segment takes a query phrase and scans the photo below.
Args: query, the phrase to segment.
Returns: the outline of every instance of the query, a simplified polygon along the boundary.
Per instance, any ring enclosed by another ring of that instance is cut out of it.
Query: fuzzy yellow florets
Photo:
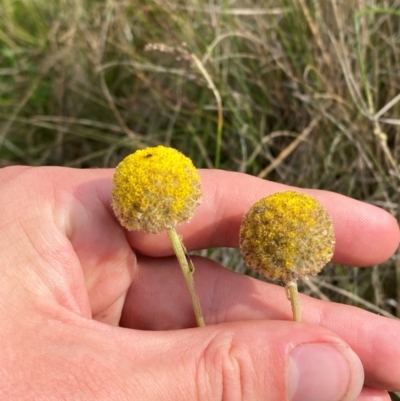
[[[121,224],[129,230],[139,230],[150,233],[157,233],[163,230],[172,228],[190,219],[201,200],[201,180],[191,160],[175,149],[159,146],[136,151],[120,162],[115,171],[112,187],[112,207]]]
[[[246,264],[252,269],[271,279],[278,279],[286,282],[300,278],[309,274],[313,275],[319,273],[327,262],[332,258],[335,241],[332,219],[322,205],[312,197],[291,191],[286,191],[268,196],[255,203],[244,218],[240,230],[240,247]]]

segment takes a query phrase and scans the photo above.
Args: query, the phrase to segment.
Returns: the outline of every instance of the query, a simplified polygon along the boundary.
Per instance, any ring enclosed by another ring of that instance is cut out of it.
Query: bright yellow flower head
[[[323,267],[333,256],[335,240],[332,219],[320,203],[310,196],[291,191],[287,191],[268,196],[255,203],[244,218],[240,230],[240,246],[244,260],[250,268],[257,271],[268,278],[281,280],[285,282],[301,278],[309,274],[313,275],[319,273]]]
[[[139,230],[150,233],[157,233],[163,230],[172,228],[190,219],[201,200],[201,180],[191,160],[175,149],[161,146],[136,151],[120,162],[115,171],[112,188],[112,207],[121,224],[129,230]]]

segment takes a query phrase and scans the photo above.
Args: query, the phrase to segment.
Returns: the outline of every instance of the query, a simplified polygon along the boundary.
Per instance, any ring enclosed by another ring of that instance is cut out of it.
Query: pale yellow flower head
[[[278,279],[286,282],[298,279],[310,274],[313,275],[319,273],[327,262],[329,262],[333,255],[335,240],[332,220],[329,214],[317,200],[310,196],[292,191],[288,191],[270,195],[256,202],[245,216],[240,229],[240,246],[244,260],[250,268],[271,279]]]
[[[120,162],[115,171],[112,186],[112,207],[120,223],[129,230],[138,230],[150,233],[157,233],[163,230],[172,228],[190,219],[201,200],[201,182],[198,173],[191,160],[175,149],[161,146],[136,151]]]

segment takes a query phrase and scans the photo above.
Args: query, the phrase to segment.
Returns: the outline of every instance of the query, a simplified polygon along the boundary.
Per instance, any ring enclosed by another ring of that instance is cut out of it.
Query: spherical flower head
[[[245,216],[240,229],[240,246],[244,260],[250,268],[271,279],[277,279],[287,283],[310,274],[314,275],[320,272],[326,263],[332,259],[335,241],[332,219],[322,205],[313,197],[292,191],[288,191],[270,195],[256,202]]]
[[[157,233],[167,229],[171,229],[179,224],[189,220],[192,216],[201,199],[201,182],[198,173],[191,160],[175,149],[162,146],[159,146],[136,151],[120,162],[115,171],[112,186],[112,207],[116,216],[122,225],[129,230],[138,230],[150,233]]]

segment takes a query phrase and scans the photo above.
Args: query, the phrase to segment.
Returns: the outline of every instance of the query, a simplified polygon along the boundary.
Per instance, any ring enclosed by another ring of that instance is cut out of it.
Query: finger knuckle
[[[198,362],[196,378],[198,395],[197,398],[200,401],[238,401],[253,400],[254,379],[255,377],[253,369],[254,364],[250,347],[237,340],[233,333],[221,333],[211,339],[204,348]]]

